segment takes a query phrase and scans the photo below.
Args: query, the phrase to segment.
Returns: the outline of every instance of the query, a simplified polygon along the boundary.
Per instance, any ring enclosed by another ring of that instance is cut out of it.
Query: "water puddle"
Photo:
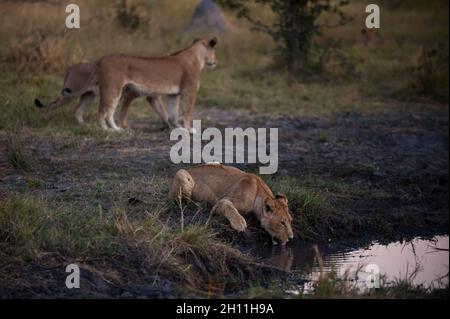
[[[254,248],[251,253],[262,258],[266,262],[278,268],[288,271],[298,271],[305,275],[307,280],[315,281],[319,279],[321,274],[326,274],[333,270],[339,275],[355,279],[358,284],[366,284],[368,275],[372,276],[378,272],[382,275],[386,282],[392,282],[399,279],[408,279],[415,285],[422,285],[426,287],[441,287],[448,283],[449,260],[449,236],[437,236],[430,240],[416,238],[407,242],[395,242],[385,245],[374,243],[368,247],[354,250],[340,251],[333,250],[327,246],[323,246],[311,244],[298,245],[284,248],[267,246]],[[358,270],[358,277],[353,276]]]

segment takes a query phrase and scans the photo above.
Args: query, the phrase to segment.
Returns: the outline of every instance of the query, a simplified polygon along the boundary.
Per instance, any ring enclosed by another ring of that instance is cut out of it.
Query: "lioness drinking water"
[[[246,173],[236,168],[217,164],[197,165],[187,170],[180,169],[173,179],[168,196],[180,203],[184,199],[190,199],[197,202],[206,202],[213,206],[212,212],[218,212],[228,219],[232,227],[238,231],[244,231],[248,225],[242,215],[246,215],[253,212],[265,230],[275,239],[283,245],[293,238],[292,219],[288,206],[288,200],[284,194],[274,194],[261,178],[253,174]]]

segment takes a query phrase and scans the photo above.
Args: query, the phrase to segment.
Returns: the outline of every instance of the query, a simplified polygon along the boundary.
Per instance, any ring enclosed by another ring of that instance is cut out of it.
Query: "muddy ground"
[[[279,170],[275,176],[292,176],[300,179],[306,176],[313,176],[350,185],[356,189],[368,186],[375,192],[363,198],[349,196],[336,202],[336,210],[361,218],[376,216],[395,225],[395,219],[400,212],[407,213],[413,222],[398,230],[397,233],[429,234],[448,230],[448,112],[431,112],[411,114],[390,113],[365,116],[353,113],[341,114],[330,120],[314,118],[281,118],[277,119],[259,118],[255,121],[248,121],[250,114],[240,111],[226,111],[215,109],[206,109],[197,113],[197,118],[204,119],[203,126],[234,127],[240,122],[240,127],[279,127]],[[32,173],[13,169],[2,156],[0,160],[2,172],[1,187],[8,190],[20,190],[26,187],[23,177],[31,175],[41,177],[45,184],[41,191],[46,195],[57,194],[70,191],[74,196],[95,179],[114,179],[125,181],[146,176],[171,177],[183,164],[173,164],[168,153],[174,142],[169,141],[169,131],[162,129],[160,123],[143,119],[131,120],[131,133],[111,133],[100,138],[92,138],[87,134],[74,140],[40,133],[38,128],[22,134],[23,141],[32,159]],[[257,165],[241,165],[235,165],[256,172]],[[6,145],[7,133],[0,132],[1,144]],[[362,236],[366,234],[350,234],[345,237]],[[119,139],[115,139],[116,134],[121,134]],[[109,203],[102,203],[107,209]]]
[[[448,112],[433,112],[410,114],[391,113],[367,116],[356,114],[342,114],[331,120],[312,118],[282,118],[276,119],[260,118],[251,122],[245,119],[251,118],[246,112],[205,109],[196,116],[204,119],[203,126],[234,127],[239,122],[241,127],[279,127],[279,170],[275,176],[292,176],[300,179],[306,176],[312,176],[329,181],[338,181],[355,188],[368,187],[374,192],[363,197],[349,195],[342,199],[335,198],[335,210],[358,218],[364,225],[364,219],[376,217],[395,228],[394,234],[400,235],[433,234],[448,231]],[[113,133],[101,138],[92,138],[88,135],[77,139],[55,138],[48,134],[43,135],[36,129],[22,135],[25,147],[30,153],[34,169],[30,175],[41,177],[44,182],[42,192],[46,195],[59,194],[68,191],[74,196],[81,195],[84,186],[96,179],[105,180],[112,179],[122,181],[156,175],[165,178],[172,176],[182,166],[170,162],[169,151],[174,142],[169,141],[169,131],[162,130],[159,122],[135,119],[131,124],[132,133],[122,133],[118,140]],[[23,177],[31,173],[13,169],[2,156],[2,188],[9,190],[18,190],[27,188]],[[257,171],[256,165],[236,165],[244,169]],[[404,225],[395,221],[404,217],[411,221]],[[370,235],[351,233],[345,239]],[[375,228],[372,235],[382,237],[391,234],[378,234]],[[6,141],[6,132],[0,134],[2,141]],[[101,204],[108,210],[108,203]],[[130,197],[140,197],[139,193]],[[86,202],[86,205],[99,204]]]
[[[331,196],[333,204],[332,210],[339,218],[330,218],[326,228],[315,224],[315,229],[320,232],[317,241],[331,241],[337,245],[354,246],[374,240],[387,241],[406,237],[448,233],[448,111],[439,111],[409,114],[389,113],[368,116],[354,113],[339,114],[332,119],[304,118],[279,118],[275,119],[260,117],[250,122],[251,115],[245,111],[227,111],[210,108],[198,111],[196,117],[203,119],[203,126],[235,127],[238,122],[240,127],[279,127],[279,172],[274,176],[291,176],[299,180],[313,176],[320,180],[345,185],[345,196],[340,193]],[[101,205],[106,211],[112,206],[106,197],[85,199],[86,185],[91,185],[97,180],[104,181],[106,189],[120,186],[120,182],[136,179],[138,186],[121,190],[131,199],[138,199],[151,204],[155,192],[148,192],[140,183],[156,183],[173,175],[182,165],[175,165],[170,160],[169,151],[174,142],[169,142],[169,130],[161,130],[161,124],[154,120],[142,119],[131,119],[132,132],[120,133],[109,133],[96,138],[82,132],[74,139],[55,136],[40,129],[28,129],[22,132],[22,138],[26,149],[32,160],[32,169],[25,171],[14,169],[6,161],[4,155],[0,159],[0,185],[3,190],[23,192],[27,190],[27,181],[30,177],[42,179],[44,185],[37,191],[45,197],[69,198],[81,205]],[[139,297],[170,297],[174,295],[169,283],[160,278],[153,278],[151,282],[160,284],[143,287],[131,287],[112,291],[96,274],[87,272],[92,284],[92,296]],[[13,292],[22,296],[30,295],[35,297],[57,295],[56,274],[52,273],[43,291]],[[3,153],[5,149],[7,133],[3,131],[0,135]],[[238,165],[245,170],[256,171],[256,165]],[[312,240],[300,233],[297,240]],[[37,269],[39,265],[31,264],[28,270]],[[10,292],[3,291],[4,296],[10,296]],[[325,191],[317,184],[318,191]],[[66,275],[61,271],[61,279]]]
[[[353,216],[353,220],[359,220],[361,227],[355,227],[345,235],[340,233],[338,237],[351,237],[363,239],[391,240],[414,235],[429,235],[435,233],[448,232],[448,114],[440,113],[403,114],[395,113],[389,113],[380,115],[363,116],[356,114],[344,114],[331,121],[313,119],[283,120],[273,122],[283,128],[280,140],[288,142],[282,145],[280,151],[280,166],[284,174],[290,174],[301,177],[305,173],[315,176],[321,176],[325,179],[338,180],[356,189],[367,187],[372,191],[335,200],[335,209],[345,215]],[[317,140],[318,132],[326,132],[328,139],[325,143]],[[366,220],[373,224],[365,224]]]

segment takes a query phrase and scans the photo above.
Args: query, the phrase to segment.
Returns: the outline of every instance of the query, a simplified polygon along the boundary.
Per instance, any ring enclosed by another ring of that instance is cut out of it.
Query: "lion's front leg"
[[[180,127],[179,120],[179,113],[180,95],[169,95],[167,100],[168,104],[168,112],[169,122],[175,127]]]
[[[173,125],[172,124],[169,120],[167,112],[163,102],[160,96],[150,96],[146,98],[148,102],[162,120],[165,126],[166,126],[170,129]]]
[[[216,203],[212,209],[212,212],[218,212],[228,219],[230,223],[232,228],[240,232],[245,231],[247,227],[247,223],[243,217],[238,211],[233,203],[228,199],[221,199]]]
[[[183,124],[184,128],[188,130],[191,133],[195,133],[193,127],[192,129],[191,122],[192,114],[195,104],[197,92],[193,90],[186,89],[181,93],[180,100],[180,105],[183,112]]]
[[[124,90],[122,94],[121,101],[121,108],[119,118],[119,126],[124,130],[127,126],[127,113],[132,101],[138,97],[139,97],[139,94],[129,90]]]

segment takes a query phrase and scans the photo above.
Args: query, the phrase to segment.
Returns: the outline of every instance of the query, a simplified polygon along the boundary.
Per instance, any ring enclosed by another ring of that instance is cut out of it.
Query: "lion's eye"
[[[281,223],[286,229],[287,227],[287,226],[285,222],[283,221]]]

